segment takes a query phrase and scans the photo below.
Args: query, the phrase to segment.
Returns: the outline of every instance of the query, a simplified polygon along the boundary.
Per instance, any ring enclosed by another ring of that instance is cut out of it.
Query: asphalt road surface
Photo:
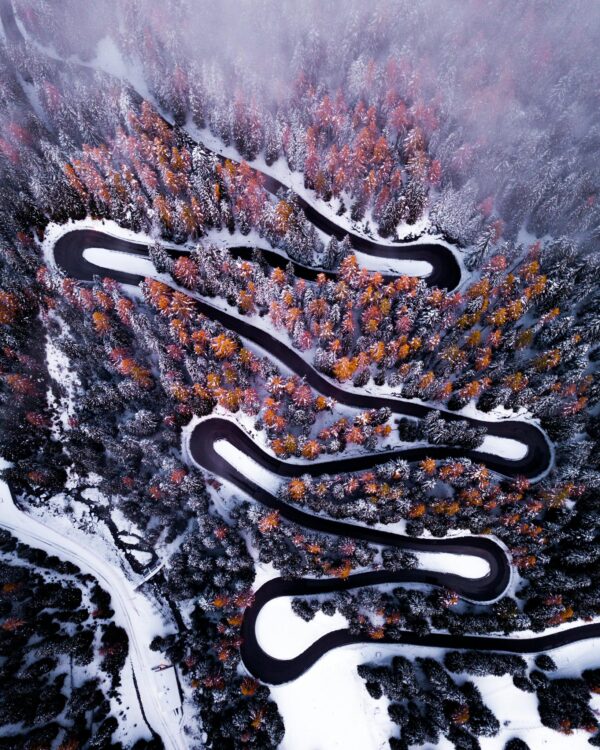
[[[415,401],[368,395],[336,384],[319,373],[300,354],[259,326],[210,303],[207,298],[195,298],[199,311],[257,345],[305,380],[316,391],[345,405],[359,409],[388,407],[395,415],[422,418],[434,408]],[[518,420],[493,421],[462,417],[454,413],[442,411],[442,416],[448,420],[464,419],[471,425],[485,427],[489,436],[511,439],[526,445],[527,451],[522,458],[515,459],[475,450],[468,450],[458,447],[430,447],[426,455],[436,458],[455,457],[467,457],[476,462],[485,464],[491,470],[510,477],[522,476],[532,479],[541,475],[549,468],[551,457],[550,446],[544,433],[536,425]],[[121,270],[96,266],[85,259],[83,253],[88,248],[102,248],[142,258],[150,259],[146,244],[123,240],[95,230],[73,230],[60,237],[54,247],[54,263],[69,276],[84,281],[91,281],[95,277],[109,277],[121,283],[138,285],[144,278]]]
[[[266,682],[277,683],[295,679],[328,650],[349,643],[360,642],[366,638],[341,630],[327,634],[295,659],[281,660],[270,657],[258,644],[255,631],[256,619],[262,607],[271,599],[280,596],[331,592],[375,584],[413,582],[445,587],[470,600],[483,603],[493,601],[503,594],[510,580],[511,567],[505,551],[495,539],[470,535],[444,539],[414,538],[309,513],[280,500],[237,469],[213,448],[218,440],[226,440],[264,468],[282,477],[341,473],[366,469],[395,457],[413,461],[429,456],[439,458],[467,456],[506,476],[539,476],[549,467],[551,456],[549,444],[543,432],[534,425],[514,420],[499,422],[469,419],[470,424],[483,424],[490,435],[514,439],[527,445],[526,456],[516,460],[488,453],[436,446],[422,447],[307,463],[297,463],[282,461],[262,451],[239,427],[229,420],[211,417],[200,422],[190,435],[189,448],[193,460],[204,469],[230,482],[255,501],[278,511],[282,517],[303,527],[326,534],[349,537],[380,545],[418,552],[441,552],[470,555],[483,559],[489,566],[488,574],[480,578],[467,578],[460,575],[423,570],[375,571],[353,575],[344,580],[310,580],[290,581],[275,579],[262,586],[244,616],[242,656],[248,669]],[[340,387],[322,376],[296,352],[253,323],[218,308],[204,298],[196,300],[200,311],[256,344],[302,377],[319,392],[349,406],[360,408],[379,408],[386,405],[396,414],[423,418],[432,408],[415,402],[385,397],[370,396]],[[87,282],[99,276],[108,276],[121,283],[138,284],[143,278],[117,268],[100,268],[83,257],[86,248],[103,248],[119,253],[149,259],[147,245],[117,238],[105,233],[91,230],[73,230],[59,238],[54,247],[54,263],[70,276]],[[439,642],[451,647],[471,647],[470,643],[482,643],[481,648],[528,647],[525,641],[437,635],[420,636],[406,632],[401,642],[435,645]],[[451,420],[459,418],[455,413],[443,412],[444,417]],[[557,638],[569,637],[556,633]]]
[[[391,244],[364,237],[340,226],[297,193],[294,193],[295,199],[309,221],[326,235],[335,237],[340,241],[348,237],[353,248],[366,255],[399,261],[405,260],[426,262],[432,266],[431,273],[423,277],[427,284],[451,291],[461,283],[461,269],[456,257],[446,245],[440,242],[423,242],[411,240],[399,241]],[[284,183],[252,166],[253,169],[261,174],[264,188],[276,196],[281,191],[285,192],[289,189]],[[204,143],[200,147],[206,152],[214,156],[222,162],[226,160],[223,156],[209,149]],[[385,278],[397,278],[398,274],[394,277],[386,273]],[[236,161],[228,157],[228,161]]]
[[[372,639],[366,634],[353,634],[348,628],[331,631],[317,640],[298,656],[290,659],[280,659],[270,656],[259,644],[256,635],[256,621],[261,610],[270,600],[282,596],[296,596],[332,593],[366,585],[373,582],[363,580],[361,576],[352,576],[345,580],[333,579],[303,579],[291,581],[280,578],[270,580],[256,592],[253,604],[246,609],[242,626],[242,638],[241,655],[246,668],[258,679],[271,684],[281,684],[298,678],[330,650],[352,644],[401,644],[452,649],[466,649],[523,654],[539,653],[583,640],[600,637],[600,623],[578,626],[539,636],[522,638],[518,637],[460,635],[445,633],[430,633],[423,635],[410,631],[402,631],[394,638]],[[404,582],[421,581],[414,574],[419,571],[405,571]]]

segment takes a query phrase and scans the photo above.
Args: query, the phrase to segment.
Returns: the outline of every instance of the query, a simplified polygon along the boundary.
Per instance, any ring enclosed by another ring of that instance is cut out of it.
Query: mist
[[[0,747],[143,750],[352,748],[476,746],[497,736],[497,747],[527,750],[528,731],[547,748],[585,739],[600,747],[600,670],[584,648],[572,659],[562,647],[600,635],[600,415],[600,121],[600,2],[594,0],[140,0],[0,0],[0,479],[1,638],[0,665]],[[262,612],[272,598],[286,605]],[[340,660],[320,660],[335,647]]]
[[[443,186],[464,192],[445,196],[445,207],[460,203],[460,212],[472,213],[482,200],[491,199],[511,238],[526,224],[534,235],[574,233],[585,243],[597,233],[596,194],[599,180],[596,152],[600,140],[597,48],[600,41],[600,6],[592,0],[537,2],[492,0],[445,4],[432,1],[360,3],[310,0],[302,3],[273,1],[171,2],[101,0],[92,14],[81,2],[46,3],[29,0],[15,0],[14,7],[30,41],[72,63],[79,60],[93,67],[101,46],[117,49],[128,80],[142,82],[157,105],[181,124],[203,110],[198,120],[222,137],[229,128],[218,123],[238,104],[248,108],[266,128],[267,120],[307,121],[297,105],[308,85],[318,99],[342,92],[351,107],[360,99],[381,109],[388,89],[395,87],[413,110],[423,106],[434,108],[435,126],[428,135],[428,152],[444,166]],[[474,241],[476,232],[457,233],[448,219],[439,227],[465,244]],[[570,187],[564,194],[555,187],[566,180]],[[79,75],[77,67],[71,69],[75,89]]]

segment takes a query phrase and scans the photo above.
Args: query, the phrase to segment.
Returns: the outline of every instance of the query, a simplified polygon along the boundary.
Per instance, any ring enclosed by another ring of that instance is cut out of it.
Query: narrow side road
[[[162,673],[152,670],[160,661],[159,654],[152,652],[142,634],[147,632],[149,623],[155,618],[149,601],[142,595],[136,592],[134,584],[126,579],[120,571],[105,561],[90,548],[82,546],[72,537],[66,538],[56,531],[18,509],[14,503],[12,492],[7,484],[0,481],[0,525],[8,530],[22,542],[56,555],[75,564],[84,572],[91,574],[111,594],[111,605],[114,609],[116,622],[126,630],[129,642],[129,655],[142,709],[152,733],[161,738],[167,750],[188,750],[188,744],[177,717],[169,706],[161,699],[162,683]]]

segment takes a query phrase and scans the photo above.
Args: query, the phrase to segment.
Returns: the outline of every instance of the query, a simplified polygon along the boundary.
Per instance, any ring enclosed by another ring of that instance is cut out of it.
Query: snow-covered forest
[[[600,9],[594,1],[466,0],[460,4],[402,0],[276,2],[272,0],[96,0],[0,0],[0,558],[0,750],[235,750],[361,750],[431,748],[530,750],[600,746],[600,595],[600,433],[599,73]]]

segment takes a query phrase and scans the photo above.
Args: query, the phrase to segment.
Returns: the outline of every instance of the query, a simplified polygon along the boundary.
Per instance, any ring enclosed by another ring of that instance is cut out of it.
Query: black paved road
[[[402,631],[397,637],[374,640],[367,635],[355,634],[346,628],[332,631],[318,639],[299,655],[290,659],[279,659],[271,656],[259,645],[256,634],[256,621],[261,610],[270,600],[283,596],[301,596],[333,593],[381,582],[372,580],[366,574],[353,576],[345,580],[333,579],[312,579],[288,580],[277,578],[267,582],[256,592],[253,604],[246,609],[242,626],[242,638],[241,655],[246,668],[258,679],[271,684],[281,684],[298,678],[330,650],[351,644],[400,644],[451,649],[468,649],[521,654],[539,653],[582,640],[600,638],[600,623],[579,626],[539,636],[525,638],[492,636],[456,635],[445,633],[431,633],[422,635],[409,631]],[[397,574],[396,581],[430,583],[427,572],[410,570]]]
[[[485,424],[489,434],[515,439],[528,445],[524,459],[512,460],[491,454],[457,448],[428,447],[302,464],[281,461],[265,453],[234,423],[223,419],[211,418],[201,422],[190,436],[190,452],[195,461],[206,470],[229,481],[256,501],[279,511],[281,516],[303,527],[327,534],[350,537],[377,544],[416,551],[450,552],[475,556],[487,562],[490,571],[484,577],[472,579],[457,575],[421,570],[395,572],[375,571],[351,576],[344,581],[298,581],[293,583],[295,594],[310,593],[325,586],[323,591],[386,583],[417,582],[450,588],[465,598],[483,603],[494,600],[505,591],[510,579],[510,563],[503,548],[494,539],[472,536],[443,539],[412,538],[311,514],[283,502],[239,471],[214,450],[215,442],[223,438],[268,470],[286,477],[308,473],[314,475],[363,469],[394,457],[418,460],[428,456],[439,458],[466,456],[508,476],[524,475],[534,477],[545,471],[550,464],[550,449],[544,434],[534,425],[517,421],[485,422],[470,419],[471,424]],[[423,418],[432,408],[414,402],[370,396],[342,389],[316,372],[300,355],[256,325],[217,308],[203,299],[196,302],[200,311],[253,342],[300,375],[318,391],[350,406],[361,408],[377,408],[388,406],[394,413]],[[281,682],[294,679],[330,648],[356,641],[356,637],[344,630],[329,634],[315,643],[297,659],[289,661],[275,660],[263,651],[256,640],[255,621],[260,609],[269,599],[286,594],[289,583],[278,578],[260,589],[255,602],[245,613],[243,628],[245,641],[241,651],[248,670],[267,682]],[[120,270],[99,268],[82,256],[86,248],[98,247],[122,253],[124,262],[130,256],[149,258],[148,248],[143,244],[119,239],[104,233],[90,230],[74,230],[62,236],[54,245],[54,263],[70,276],[87,282],[98,276],[109,276],[121,283],[138,284],[143,277]],[[446,419],[458,419],[456,414],[444,413]]]
[[[472,555],[483,559],[490,567],[489,574],[476,580],[450,574],[422,572],[427,582],[452,589],[464,597],[476,601],[490,601],[501,595],[509,583],[510,569],[506,554],[501,546],[491,538],[472,536],[439,539],[410,537],[349,522],[340,521],[306,512],[277,498],[219,454],[213,447],[218,440],[225,440],[265,469],[283,478],[299,477],[305,474],[316,476],[368,469],[392,458],[404,457],[416,460],[430,454],[426,449],[411,449],[409,457],[402,451],[366,454],[356,457],[306,463],[284,462],[262,451],[246,433],[232,421],[223,418],[211,417],[200,422],[190,436],[189,449],[194,461],[204,469],[230,482],[250,497],[267,507],[277,510],[282,517],[305,528],[332,535],[357,539],[375,544],[422,552],[443,552]],[[373,583],[397,582],[405,579],[387,571],[364,574]]]
[[[219,322],[260,347],[300,376],[318,392],[348,406],[363,409],[389,407],[393,414],[423,419],[433,408],[414,401],[368,395],[344,388],[327,379],[313,368],[301,355],[257,325],[220,309],[203,300],[197,300],[198,309],[205,315]],[[470,424],[486,427],[488,435],[515,440],[527,446],[527,453],[520,459],[511,459],[493,454],[456,448],[430,449],[428,454],[433,456],[456,457],[467,456],[474,461],[483,463],[492,470],[507,476],[524,476],[532,479],[546,471],[550,465],[551,455],[549,444],[543,432],[533,424],[517,420],[489,421],[467,418]],[[54,256],[56,264],[72,277],[87,281],[92,280],[94,276],[109,276],[122,283],[138,284],[143,277],[117,270],[101,268],[90,263],[83,257],[84,249],[92,247],[99,247],[145,258],[149,257],[146,245],[119,239],[104,233],[91,230],[74,230],[62,236],[55,245]],[[451,412],[442,412],[445,419],[454,420],[462,418]]]
[[[266,583],[256,592],[253,603],[245,610],[242,626],[241,655],[246,668],[256,677],[272,685],[295,680],[331,649],[351,644],[372,643],[387,643],[459,649],[473,649],[519,653],[536,653],[585,639],[600,637],[600,624],[587,625],[536,637],[514,638],[430,633],[423,635],[403,630],[399,636],[374,640],[367,634],[356,634],[347,629],[335,630],[320,638],[302,653],[290,660],[271,657],[258,642],[256,628],[258,616],[268,602],[278,597],[328,594],[372,585],[418,583],[451,589],[464,598],[481,603],[492,602],[505,592],[510,580],[510,562],[503,548],[492,538],[469,535],[440,539],[408,537],[352,523],[336,521],[305,512],[280,500],[239,470],[215,450],[215,442],[225,440],[266,470],[286,478],[307,474],[315,476],[368,469],[391,458],[401,457],[410,460],[417,460],[431,454],[426,448],[368,454],[353,458],[337,459],[302,464],[281,461],[261,450],[245,432],[230,420],[210,417],[197,424],[190,437],[189,448],[193,459],[204,469],[226,480],[264,506],[277,510],[282,517],[303,527],[323,533],[363,540],[375,544],[418,552],[441,552],[466,555],[484,560],[489,566],[488,574],[479,578],[468,578],[458,575],[418,569],[393,572],[380,570],[352,575],[345,579],[311,579],[287,580],[279,577]]]
[[[431,264],[432,270],[430,274],[423,277],[428,285],[450,290],[454,289],[461,283],[461,268],[453,252],[446,245],[436,241],[424,242],[411,240],[399,241],[391,245],[364,237],[340,226],[296,193],[294,193],[297,201],[309,221],[327,235],[336,237],[340,241],[347,235],[354,249],[370,256],[394,260],[423,261]],[[288,186],[277,179],[263,172],[252,165],[253,169],[261,174],[265,189],[273,194],[288,190]],[[202,143],[200,148],[223,162],[225,158]],[[384,274],[385,278],[397,278],[399,274]]]

